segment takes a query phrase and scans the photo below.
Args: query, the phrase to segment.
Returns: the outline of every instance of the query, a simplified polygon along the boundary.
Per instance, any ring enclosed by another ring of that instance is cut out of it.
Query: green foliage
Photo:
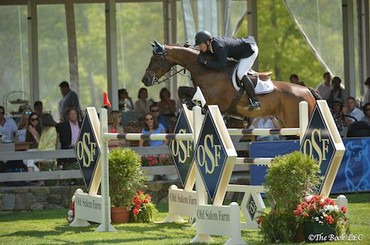
[[[263,236],[266,241],[273,242],[288,242],[293,240],[298,226],[294,212],[293,212],[304,196],[313,192],[317,186],[320,180],[319,173],[319,163],[310,157],[298,151],[286,155],[280,156],[274,159],[273,163],[269,169],[266,176],[266,180],[263,185],[267,190],[266,195],[274,203],[272,210],[268,213],[264,214],[258,218]]]
[[[319,163],[311,158],[311,157],[297,151],[292,153],[275,158],[272,165],[268,170],[266,177],[266,180],[263,185],[267,188],[267,196],[274,201],[276,210],[288,210],[293,211],[300,202],[303,196],[313,193],[319,183],[320,178],[319,175]]]
[[[144,188],[145,175],[141,169],[141,163],[140,156],[135,152],[130,149],[126,148],[114,148],[109,155],[109,177],[110,191],[111,205],[118,207],[131,207],[131,201],[136,194],[137,190]]]
[[[65,218],[67,210],[63,209],[59,210],[51,210],[19,212],[0,212],[0,223],[3,224],[0,230],[1,244],[17,245],[20,244],[120,244],[130,245],[145,244],[151,245],[156,244],[164,245],[169,244],[189,244],[189,241],[196,235],[196,231],[189,222],[185,224],[167,223],[158,223],[168,216],[168,202],[162,202],[156,205],[160,213],[155,218],[155,223],[131,223],[118,225],[114,225],[118,232],[96,232],[96,228],[100,225],[94,223],[87,227],[70,227]],[[332,245],[367,244],[370,227],[370,209],[369,205],[370,193],[347,194],[349,205],[348,209],[351,215],[351,234],[362,235],[362,241],[344,240],[325,244]],[[242,238],[248,245],[260,245],[264,244],[256,230],[242,230]],[[211,236],[214,240],[214,244],[223,244],[230,238],[226,236]]]
[[[270,213],[266,213],[260,217],[259,216],[259,221],[261,230],[260,231],[263,236],[264,241],[268,243],[272,242],[273,243],[291,242],[294,238],[296,233],[297,226],[293,212],[279,211],[272,210]]]

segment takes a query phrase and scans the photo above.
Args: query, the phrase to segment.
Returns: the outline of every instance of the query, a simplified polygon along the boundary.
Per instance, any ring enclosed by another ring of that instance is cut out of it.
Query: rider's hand
[[[207,61],[202,55],[198,55],[197,58],[197,62],[204,65],[208,62]]]

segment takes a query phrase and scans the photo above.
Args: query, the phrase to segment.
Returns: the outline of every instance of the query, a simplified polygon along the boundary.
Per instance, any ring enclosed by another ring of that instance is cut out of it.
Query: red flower
[[[347,212],[346,207],[347,206],[343,206],[342,205],[341,210],[344,214]]]
[[[325,217],[328,224],[333,224],[334,222],[334,220],[332,216],[330,215],[329,215]]]
[[[139,214],[140,210],[136,208],[133,210],[133,212],[136,216],[137,215]]]

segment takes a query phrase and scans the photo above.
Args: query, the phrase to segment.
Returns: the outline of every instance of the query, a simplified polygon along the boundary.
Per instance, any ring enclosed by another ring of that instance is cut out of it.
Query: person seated
[[[332,87],[326,100],[330,108],[332,108],[333,101],[336,100],[340,100],[343,104],[344,102],[344,90],[341,86],[341,79],[338,77],[334,77],[332,80]]]
[[[362,120],[359,121],[363,121],[366,122],[370,127],[370,102],[368,103],[366,103],[363,107],[364,117],[360,119]]]
[[[299,78],[297,74],[291,74],[289,78],[289,82],[295,84],[299,85],[300,81],[299,82]]]
[[[16,137],[16,141],[21,142],[25,142],[26,140],[26,135],[29,118],[29,117],[32,112],[29,108],[26,108],[22,113],[20,117],[20,120],[18,124],[18,128]]]
[[[344,119],[347,126],[354,122],[355,121],[359,121],[365,116],[362,110],[360,110],[357,106],[357,102],[355,98],[350,96],[351,97],[348,97],[346,101],[346,105],[343,109],[343,115],[346,115],[350,117],[345,117]]]
[[[43,114],[42,116],[42,120],[44,128],[39,139],[35,138],[38,144],[38,146],[37,150],[44,151],[56,150],[57,138],[57,132],[55,126],[55,122],[51,114]],[[26,162],[27,168],[28,166],[29,171],[40,171],[40,166],[35,165],[35,162],[42,162],[49,161],[51,160],[39,159],[27,159]],[[30,129],[33,130],[35,129]]]
[[[32,149],[34,149],[38,147],[38,142],[40,138],[41,132],[42,132],[40,124],[40,120],[38,116],[35,112],[32,112],[29,116],[27,124],[26,141],[27,142],[32,142],[32,143],[29,148]]]
[[[168,121],[169,119],[161,113],[159,107],[158,108],[158,103],[154,102],[150,107],[150,111],[153,115],[154,119],[159,123],[163,125],[166,131],[167,133],[169,128],[168,125],[169,125]]]
[[[40,124],[41,129],[43,129],[42,126],[41,117],[42,119],[43,111],[43,105],[42,101],[35,101],[34,104],[34,111],[38,117],[39,121],[39,126]]]
[[[4,142],[13,142],[16,136],[16,135],[18,128],[18,127],[16,123],[13,119],[9,117],[5,117],[5,108],[2,106],[0,106],[0,133],[1,141]]]
[[[114,110],[110,112],[108,116],[108,132],[111,133],[124,133],[124,131],[120,124],[121,122],[121,112],[119,111]],[[110,148],[115,147],[124,147],[125,145],[125,141],[123,140],[113,139],[115,140],[110,140],[108,145],[109,145]]]
[[[66,116],[67,120],[57,125],[57,130],[59,138],[59,141],[61,145],[61,149],[70,149],[74,148],[78,140],[79,133],[81,128],[81,123],[78,119],[78,113],[77,109],[73,107],[70,107],[66,109]]]
[[[144,126],[141,131],[142,134],[154,134],[165,133],[165,129],[163,125],[159,123],[158,122],[154,117],[152,113],[148,112],[145,116]],[[166,141],[160,140],[148,140],[149,146],[156,146],[154,147],[162,146],[166,144]],[[144,140],[142,139],[140,139],[139,144],[140,147],[144,146]]]
[[[122,111],[126,112],[129,111],[133,111],[134,109],[134,104],[126,89],[119,89],[119,110]]]
[[[176,106],[176,102],[170,98],[171,95],[168,89],[164,87],[164,88],[161,89],[160,94],[160,100],[158,103],[158,107],[161,114],[167,117],[171,118],[176,116],[175,114],[177,111]]]
[[[280,129],[281,127],[276,117],[268,115],[263,116],[254,118],[249,128],[251,129],[264,128],[273,128]],[[257,136],[256,139],[258,141],[271,141],[280,140],[280,136],[278,135],[270,135],[266,136]]]
[[[149,107],[151,103],[150,102],[147,98],[148,98],[148,92],[146,88],[143,87],[139,89],[138,94],[138,99],[135,103],[135,111],[138,113],[138,117],[142,119],[142,117],[143,119],[148,111],[149,113]]]

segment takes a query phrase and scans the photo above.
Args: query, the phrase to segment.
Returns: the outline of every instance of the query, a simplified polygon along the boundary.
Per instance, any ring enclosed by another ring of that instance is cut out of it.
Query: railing
[[[26,181],[43,180],[77,179],[82,178],[80,170],[56,170],[54,171],[25,172],[0,173],[0,182]],[[43,151],[22,151],[0,152],[0,161],[6,162],[12,160],[37,159],[48,159],[71,158],[75,158],[75,152],[72,148],[67,150]],[[132,147],[130,148],[140,155],[149,155],[170,154],[168,147]],[[145,170],[147,175],[177,174],[175,167],[176,166],[171,165],[167,166],[143,167],[141,168]],[[235,142],[234,144],[237,151],[247,151],[249,147],[249,142]],[[235,164],[234,172],[249,171],[249,165],[241,164]]]

